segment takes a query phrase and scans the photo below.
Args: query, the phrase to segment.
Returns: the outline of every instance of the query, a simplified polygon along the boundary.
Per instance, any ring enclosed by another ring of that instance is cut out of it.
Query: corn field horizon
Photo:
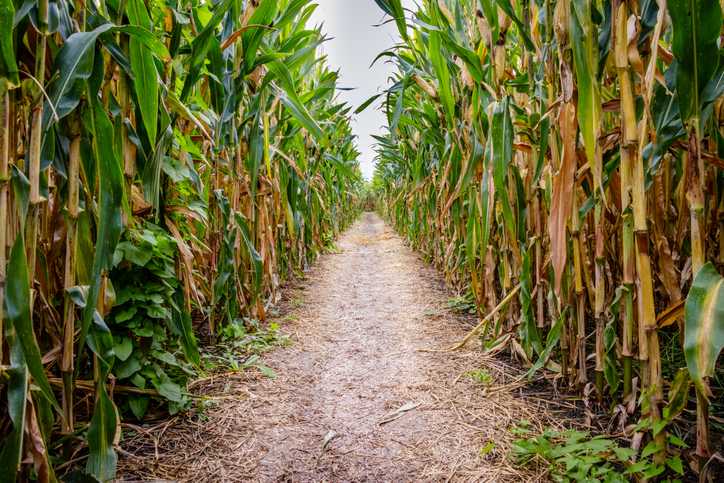
[[[400,300],[417,300],[402,289],[417,270],[367,211],[375,211],[439,273],[456,296],[451,303],[475,318],[462,339],[448,347],[404,349],[432,353],[438,365],[469,349],[489,362],[506,361],[500,388],[545,385],[548,396],[575,408],[557,423],[594,432],[537,432],[525,421],[502,428],[517,440],[473,449],[474,465],[485,470],[488,453],[555,481],[717,481],[724,456],[724,247],[724,4],[717,0],[421,0],[410,10],[399,0],[368,1],[400,33],[397,44],[373,60],[395,66],[385,90],[356,107],[339,100],[340,74],[331,68],[320,46],[331,40],[309,21],[317,5],[311,0],[99,0],[0,0],[0,429],[0,481],[114,481],[132,433],[163,427],[154,451],[172,419],[182,428],[199,422],[214,396],[194,392],[191,387],[229,376],[225,386],[253,386],[233,375],[252,369],[271,379],[277,376],[262,354],[287,342],[278,307],[321,255],[340,257],[353,305],[357,288],[401,290]],[[353,119],[363,110],[381,108],[387,123],[376,137],[376,167],[371,181],[363,179]],[[373,299],[358,343],[378,347],[374,326],[396,326]],[[426,407],[422,402],[395,402],[397,409],[374,424],[375,431]],[[494,380],[485,367],[459,374],[473,380],[477,398],[485,399]],[[336,311],[351,310],[340,294],[323,292],[330,300],[308,300]],[[319,340],[338,344],[358,366],[346,334],[326,335]],[[346,437],[330,428],[322,443],[312,471],[335,441]],[[363,358],[431,361],[392,350]],[[302,384],[322,369],[304,366],[298,381],[282,377],[285,385]],[[379,387],[346,388],[362,400]],[[352,481],[369,471],[364,465],[347,475]],[[297,335],[306,344],[316,344],[313,334]],[[509,478],[525,474],[495,466]],[[283,400],[265,404],[281,412]],[[451,464],[450,481],[463,464]]]

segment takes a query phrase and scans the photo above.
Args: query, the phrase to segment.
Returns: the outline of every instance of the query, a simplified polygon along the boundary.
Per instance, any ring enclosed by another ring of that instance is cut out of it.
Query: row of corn
[[[140,419],[151,411],[182,409],[189,404],[184,381],[200,368],[200,343],[212,341],[231,323],[251,328],[276,298],[283,279],[305,267],[356,214],[361,179],[347,106],[336,99],[337,73],[329,70],[318,48],[326,38],[306,24],[315,7],[307,0],[98,0],[0,0],[0,399],[0,481],[52,481],[74,470],[106,482],[114,477],[121,419]]]
[[[724,59],[722,44],[722,6],[718,0],[424,0],[416,12],[403,10],[400,0],[381,0],[377,2],[396,22],[403,41],[379,57],[397,64],[397,72],[384,98],[389,130],[378,138],[378,165],[373,182],[384,212],[413,245],[444,272],[448,282],[467,292],[482,318],[479,333],[487,351],[508,350],[535,373],[542,370],[561,384],[577,389],[589,400],[606,402],[618,416],[625,407],[628,435],[663,462],[673,436],[684,436],[693,449],[692,467],[699,471],[718,446],[711,447],[710,429],[721,431],[722,372],[716,362],[724,342]],[[694,412],[696,423],[680,426]]]

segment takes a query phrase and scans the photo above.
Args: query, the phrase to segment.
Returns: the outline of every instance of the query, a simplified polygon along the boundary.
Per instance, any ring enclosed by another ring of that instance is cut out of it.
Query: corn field
[[[444,272],[447,282],[468,294],[482,320],[475,331],[487,352],[507,351],[524,365],[529,375],[544,372],[559,387],[579,391],[587,401],[600,402],[613,415],[623,415],[631,435],[663,461],[673,436],[683,434],[677,424],[695,418],[686,437],[693,450],[692,467],[699,470],[721,445],[722,372],[716,361],[724,345],[724,88],[722,5],[718,0],[422,0],[416,12],[403,10],[400,0],[377,0],[377,4],[395,21],[403,41],[378,57],[398,67],[382,105],[388,120],[387,134],[378,137],[378,162],[373,182],[380,210],[423,256]]]
[[[200,345],[212,342],[225,326],[263,319],[283,280],[302,269],[356,216],[362,179],[350,125],[350,107],[336,100],[337,72],[329,70],[318,48],[326,37],[306,23],[316,6],[307,0],[142,1],[0,0],[0,309],[1,481],[53,481],[77,467],[102,482],[114,478],[121,419],[138,418],[162,406],[173,413],[189,406],[184,382],[198,371]]]

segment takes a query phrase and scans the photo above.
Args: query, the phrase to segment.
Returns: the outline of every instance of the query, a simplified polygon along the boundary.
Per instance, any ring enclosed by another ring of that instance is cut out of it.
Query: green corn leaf
[[[493,176],[497,198],[501,204],[506,227],[513,239],[516,235],[516,226],[508,194],[507,181],[508,168],[512,160],[513,148],[513,128],[509,105],[509,98],[507,97],[502,101],[496,102],[493,107],[491,130],[493,171]]]
[[[52,84],[49,90],[49,102],[53,105],[59,119],[63,118],[72,112],[78,105],[83,87],[83,82],[91,77],[94,65],[95,43],[99,36],[113,28],[112,23],[104,24],[89,32],[76,32],[66,39],[55,60],[55,71],[59,72],[59,76]],[[44,132],[54,120],[52,109],[44,109]]]
[[[195,335],[190,313],[186,311],[174,311],[172,321],[177,331],[180,335],[184,353],[194,365],[199,366],[201,362],[197,339]],[[181,308],[184,303],[184,295],[182,290],[177,290],[174,295],[176,303]]]
[[[29,207],[30,185],[29,181],[23,172],[17,166],[13,165],[11,173],[11,183],[16,204],[21,221],[25,222]]]
[[[44,397],[59,410],[60,408],[51,389],[49,382],[45,373],[41,358],[41,354],[32,325],[30,301],[30,281],[25,251],[25,244],[21,232],[17,236],[12,248],[9,263],[7,269],[8,277],[5,298],[6,318],[14,327],[26,363],[35,383],[40,389]]]
[[[532,300],[532,291],[533,287],[532,278],[533,271],[532,270],[529,250],[524,250],[522,264],[519,276],[521,288],[519,292],[519,298],[521,305],[521,322],[519,328],[519,336],[523,347],[529,360],[532,360],[534,353],[541,354],[543,351],[542,343],[533,311]]]
[[[252,125],[248,135],[249,151],[246,161],[246,166],[251,178],[251,192],[252,196],[256,195],[258,183],[257,183],[260,170],[263,159],[263,151],[264,147],[263,136],[263,128],[258,111],[252,121]]]
[[[546,341],[544,349],[536,361],[531,367],[526,374],[526,377],[530,380],[549,360],[556,347],[558,347],[559,342],[565,315],[566,315],[566,311],[564,310],[561,315],[553,324],[546,337]]]
[[[291,73],[285,64],[280,61],[275,61],[267,64],[272,78],[276,80],[283,91],[281,98],[282,102],[292,115],[295,118],[319,141],[323,144],[326,143],[324,132],[317,122],[311,115],[299,97],[297,93],[296,85]]]
[[[452,90],[450,73],[448,65],[448,56],[444,55],[441,45],[441,35],[437,32],[431,32],[429,35],[430,48],[429,49],[430,60],[435,71],[439,84],[439,93],[447,120],[449,125],[453,127],[453,123],[455,112],[455,102]]]
[[[685,329],[684,352],[691,379],[703,394],[710,394],[709,390],[705,387],[704,378],[709,377],[713,374],[717,359],[724,345],[724,288],[724,278],[717,271],[712,263],[708,262],[697,272],[685,304]]]
[[[13,39],[13,22],[15,11],[13,0],[0,0],[0,79],[4,78],[8,85],[6,87],[13,88],[19,86],[19,73],[15,55],[15,49]],[[3,90],[2,81],[0,81],[0,95],[3,95]]]
[[[79,358],[95,315],[100,291],[102,273],[113,266],[113,255],[122,231],[123,176],[120,164],[113,146],[113,127],[101,104],[95,99],[91,102],[92,111],[89,115],[90,132],[93,136],[93,152],[98,168],[99,198],[98,226],[93,264],[87,303],[84,309],[79,340]],[[99,339],[90,344],[92,350],[103,360],[108,357],[114,343],[110,334],[96,331]]]
[[[207,58],[208,51],[211,46],[212,37],[216,28],[222,20],[231,6],[233,2],[232,0],[221,0],[223,1],[215,5],[213,15],[202,31],[194,39],[191,46],[191,53],[188,70],[179,99],[184,103],[190,94],[192,89],[198,80],[201,69]]]
[[[162,128],[154,149],[148,158],[141,175],[146,199],[149,200],[152,206],[156,211],[156,215],[158,218],[161,199],[161,177],[163,164],[168,147],[173,139],[173,131],[169,126],[170,118],[164,108],[159,113],[161,117],[160,122]]]
[[[280,29],[284,28],[295,20],[300,18],[299,15],[303,8],[307,7],[311,7],[311,9],[316,9],[316,5],[308,5],[308,0],[291,0],[285,10],[281,13],[276,25],[276,28]]]
[[[405,91],[410,78],[409,75],[404,75],[400,82],[391,88],[390,93],[391,94],[393,90],[397,91],[397,98],[395,102],[395,108],[391,116],[388,115],[390,132],[394,135],[397,131],[397,129],[404,107]]]
[[[18,472],[23,452],[23,440],[25,423],[26,403],[28,392],[28,371],[23,356],[23,350],[17,337],[5,337],[11,349],[10,356],[11,367],[7,371],[7,410],[12,426],[12,430],[0,440],[0,475],[13,476],[11,481],[15,481],[14,477]]]
[[[244,54],[244,60],[247,72],[251,71],[258,50],[264,37],[268,32],[268,28],[255,28],[247,29],[242,36],[242,43]],[[261,2],[249,19],[249,25],[256,26],[270,26],[275,18],[278,11],[278,0],[262,0]]]
[[[148,48],[146,43],[142,42],[136,34],[130,37],[129,47],[130,61],[134,76],[133,83],[141,115],[151,146],[155,146],[158,120],[158,77],[152,51]],[[142,0],[128,0],[126,12],[132,25],[146,29],[152,29],[152,23],[145,6]]]
[[[375,0],[375,2],[383,11],[394,19],[399,32],[403,39],[408,40],[407,27],[401,0]]]
[[[106,391],[105,380],[111,363],[113,339],[97,313],[96,309],[100,292],[102,273],[112,268],[114,252],[122,231],[123,176],[120,164],[113,146],[113,127],[98,99],[91,99],[90,131],[93,136],[93,152],[98,168],[99,207],[96,246],[93,263],[91,284],[86,305],[84,309],[79,342],[79,358],[92,322],[94,326],[89,346],[98,356],[101,376],[96,387],[96,399],[94,411],[88,431],[89,455],[86,470],[100,481],[109,481],[114,478],[117,459],[113,446],[116,437],[118,416],[116,408]]]
[[[362,112],[379,98],[379,97],[383,95],[384,94],[377,94],[375,95],[374,95],[369,98],[358,107],[357,108],[354,112],[354,114],[359,114]]]
[[[447,48],[448,48],[464,61],[468,68],[468,70],[472,77],[477,82],[482,82],[484,78],[484,74],[480,59],[476,53],[457,42],[449,32],[441,34],[444,41]]]
[[[115,476],[117,461],[117,456],[112,446],[116,438],[118,422],[118,415],[116,407],[108,395],[105,386],[105,374],[96,388],[96,401],[92,418],[88,430],[88,441],[89,453],[86,468],[87,472],[103,483],[113,480]]]
[[[691,383],[689,374],[685,368],[680,368],[677,372],[669,388],[668,399],[667,403],[664,407],[662,413],[665,420],[669,422],[673,421],[687,406]]]
[[[598,32],[591,19],[591,0],[572,0],[570,16],[571,39],[578,92],[578,121],[587,157],[592,170],[596,186],[601,188],[601,163],[597,153],[598,139],[600,130],[601,112],[600,90],[598,80]]]
[[[172,91],[169,91],[165,99],[170,111],[193,123],[206,138],[213,143],[213,140],[198,116],[193,113],[189,108],[187,104],[182,103]]]
[[[469,190],[466,230],[466,238],[465,249],[468,266],[471,271],[476,269],[475,264],[478,245],[478,225],[476,215],[475,217],[477,207],[475,190]]]
[[[146,13],[146,17],[149,20],[148,27],[137,25],[127,25],[116,27],[112,30],[127,34],[130,37],[140,42],[156,56],[160,59],[165,60],[170,59],[170,54],[166,46],[149,28],[151,28],[150,19]],[[127,10],[132,7],[127,6]],[[143,9],[143,3],[141,2]],[[141,17],[143,14],[141,11]]]
[[[490,237],[490,233],[492,224],[492,219],[493,202],[492,198],[494,190],[494,184],[490,181],[492,181],[489,167],[487,165],[484,170],[481,185],[481,224],[483,231],[481,238],[480,252],[481,260],[485,260],[485,253],[487,249]]]
[[[394,11],[389,0],[375,0],[375,3],[387,14],[391,16],[394,16]]]
[[[718,0],[669,0],[668,6],[673,28],[672,50],[678,64],[676,72],[676,89],[682,118],[686,123],[694,118],[700,119],[702,93],[709,81],[717,72],[719,57],[717,42],[722,24],[721,6]]]
[[[261,291],[263,278],[263,261],[261,256],[253,244],[248,224],[240,213],[236,213],[236,222],[239,227],[245,245],[253,267],[253,278],[254,296],[255,298],[261,295]]]

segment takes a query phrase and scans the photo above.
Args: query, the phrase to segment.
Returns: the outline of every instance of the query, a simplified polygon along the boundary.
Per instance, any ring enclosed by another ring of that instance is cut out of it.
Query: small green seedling
[[[487,386],[492,384],[494,380],[491,374],[487,370],[483,369],[479,369],[477,370],[470,371],[466,373],[471,379],[477,383]]]

